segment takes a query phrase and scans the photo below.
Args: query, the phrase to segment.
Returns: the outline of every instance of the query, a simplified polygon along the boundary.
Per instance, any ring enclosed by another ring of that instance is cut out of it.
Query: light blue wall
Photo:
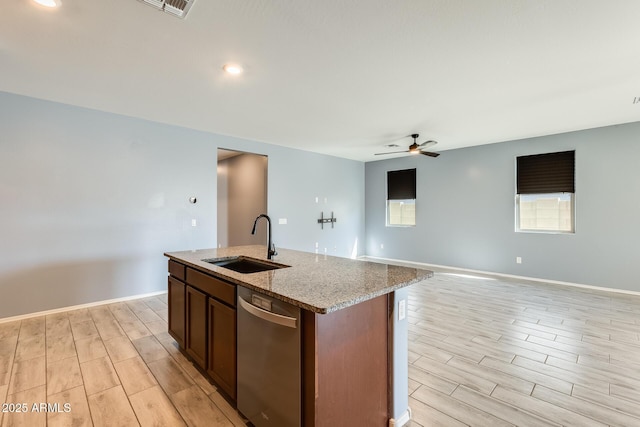
[[[366,253],[371,256],[419,262],[629,290],[640,291],[640,282],[634,268],[640,260],[637,247],[640,231],[640,123],[629,124],[448,151],[435,160],[422,155],[367,163],[365,167],[366,193]],[[515,233],[515,160],[516,156],[574,149],[576,153],[576,233],[572,235]],[[386,171],[413,167],[417,168],[417,226],[409,228],[385,227]],[[516,256],[522,257],[522,265],[515,264]]]
[[[0,318],[166,289],[166,259],[163,252],[216,246],[216,151],[218,147],[258,153],[269,156],[268,212],[274,219],[274,241],[278,247],[314,251],[316,242],[331,255],[351,256],[355,240],[362,243],[364,234],[364,167],[363,163],[126,117],[0,92],[0,248]],[[335,228],[322,231],[316,221],[322,209],[335,211],[339,221]],[[277,225],[277,218],[287,218],[288,225]],[[187,201],[194,195],[198,201],[194,206]],[[197,227],[191,227],[191,219],[197,219]]]
[[[637,165],[640,154],[640,123],[624,125],[444,152],[438,159],[410,157],[363,163],[136,119],[0,92],[0,293],[0,318],[38,311],[156,291],[166,289],[166,251],[211,247],[216,244],[216,148],[225,148],[265,154],[269,157],[268,206],[274,222],[274,242],[281,247],[313,252],[318,241],[319,252],[350,257],[357,243],[357,254],[361,254],[640,291],[640,284],[631,269],[639,261],[635,245],[640,234],[640,176]],[[575,235],[522,234],[514,232],[514,160],[517,155],[576,149],[577,221]],[[385,171],[410,167],[418,168],[418,225],[414,228],[385,228]],[[335,228],[320,229],[316,221],[322,210],[339,218]],[[196,206],[188,203],[190,195],[199,198]],[[287,218],[288,225],[277,225],[278,218]],[[522,256],[524,264],[516,265],[515,256]],[[190,227],[194,217],[199,226]]]

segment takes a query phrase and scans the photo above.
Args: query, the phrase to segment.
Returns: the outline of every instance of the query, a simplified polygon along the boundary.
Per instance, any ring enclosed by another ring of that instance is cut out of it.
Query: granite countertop
[[[291,267],[255,273],[243,274],[208,263],[201,260],[239,256],[244,256],[266,261],[266,246],[238,246],[235,247],[174,252],[166,252],[165,256],[211,275],[257,291],[313,312],[324,314],[339,310],[385,294],[431,277],[433,272],[426,270],[310,253],[278,248],[278,254],[271,262],[287,265]]]

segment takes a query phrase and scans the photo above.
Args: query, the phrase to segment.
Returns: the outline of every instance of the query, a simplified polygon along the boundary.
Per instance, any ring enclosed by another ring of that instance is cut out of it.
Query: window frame
[[[519,156],[515,156],[515,195],[514,199],[515,209],[515,232],[522,233],[547,234],[557,234],[572,235],[576,233],[576,198],[575,171],[576,149],[561,151]],[[521,196],[553,196],[570,194],[570,207],[571,231],[556,229],[537,229],[521,228]],[[524,191],[520,188],[521,182],[521,175],[518,167],[522,158],[532,159],[539,158],[542,164],[538,164],[533,167],[541,178],[542,182],[531,183],[531,175],[531,163],[526,159],[522,159],[523,163],[528,162],[524,173],[528,180],[523,183],[525,186]],[[571,180],[567,179],[568,166],[572,172]],[[555,163],[557,158],[561,158],[561,166]],[[549,181],[547,173],[556,180]],[[570,160],[565,156],[572,152]],[[538,188],[543,191],[534,192]]]
[[[386,171],[386,198],[385,227],[399,227],[404,228],[411,227],[415,227],[417,222],[417,168],[406,168],[408,169],[390,170]],[[399,224],[391,223],[390,218],[390,202],[409,203],[413,205],[414,214],[413,219],[413,224]],[[412,182],[406,180],[411,176]],[[390,182],[391,176],[396,177]]]
[[[386,227],[400,227],[404,228],[409,227],[416,227],[416,206],[417,204],[416,199],[401,199],[403,200],[395,199],[386,199]],[[390,221],[390,203],[393,202],[406,203],[408,202],[414,205],[414,211],[413,224],[392,224]]]
[[[570,194],[571,220],[572,229],[569,231],[554,229],[530,229],[528,228],[522,229],[520,223],[521,219],[520,214],[520,198],[521,194],[515,194],[515,231],[519,233],[548,234],[557,234],[572,235],[576,233],[576,214],[575,210],[576,202],[576,193],[537,193],[535,194],[525,194],[528,196],[534,195],[535,196],[540,196],[562,194]]]

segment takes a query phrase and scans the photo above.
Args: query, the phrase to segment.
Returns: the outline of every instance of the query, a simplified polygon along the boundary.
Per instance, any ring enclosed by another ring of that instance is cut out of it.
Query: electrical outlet
[[[192,219],[191,223],[192,227],[196,227],[197,225],[197,221],[196,219]]]
[[[522,258],[518,256],[517,258],[516,256],[516,263],[518,264],[522,264]]]
[[[382,242],[380,245],[380,249],[384,249],[384,246]]]
[[[406,317],[406,301],[407,300],[403,299],[399,301],[398,306],[398,320],[401,321],[405,319]]]
[[[287,218],[279,218],[279,224],[282,225],[286,225],[287,223]]]

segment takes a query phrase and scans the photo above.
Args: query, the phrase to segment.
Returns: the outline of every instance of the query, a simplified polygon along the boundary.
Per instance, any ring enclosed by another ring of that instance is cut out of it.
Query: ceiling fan
[[[408,152],[414,154],[422,154],[431,157],[437,157],[441,154],[433,152],[424,151],[426,148],[431,147],[437,144],[437,141],[431,140],[418,144],[416,141],[420,134],[411,134],[410,137],[414,139],[413,144],[410,145],[408,150],[391,152],[379,153],[374,154],[377,155],[382,155],[400,153]]]

